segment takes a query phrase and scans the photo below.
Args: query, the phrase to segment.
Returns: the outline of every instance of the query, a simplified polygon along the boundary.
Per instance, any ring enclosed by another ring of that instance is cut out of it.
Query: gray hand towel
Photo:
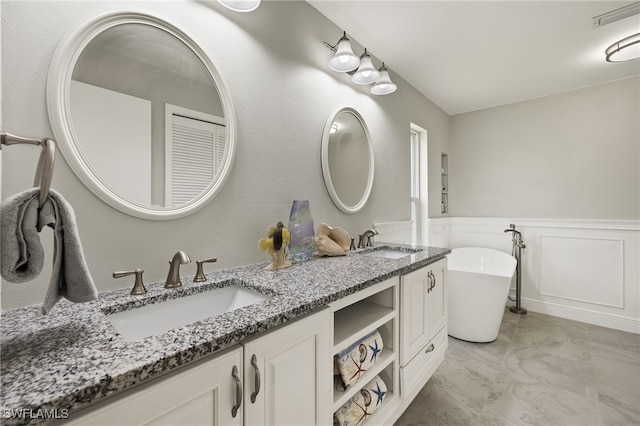
[[[86,263],[79,236],[74,212],[70,204],[55,190],[50,190],[48,198],[40,210],[38,200],[39,188],[32,188],[7,198],[2,204],[1,213],[1,236],[2,249],[0,271],[3,278],[10,282],[19,283],[31,280],[38,276],[42,270],[44,259],[44,251],[38,234],[45,225],[54,229],[54,245],[52,273],[48,290],[42,310],[43,314],[47,314],[62,296],[73,302],[85,302],[97,299],[97,292]]]

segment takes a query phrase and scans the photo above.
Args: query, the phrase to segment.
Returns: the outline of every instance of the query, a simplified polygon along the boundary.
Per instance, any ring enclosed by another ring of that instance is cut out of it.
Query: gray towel
[[[79,236],[74,212],[70,204],[55,190],[50,190],[48,198],[39,211],[39,188],[32,188],[7,198],[1,205],[1,243],[2,249],[0,271],[3,278],[10,282],[20,283],[32,280],[39,275],[42,270],[44,261],[44,251],[38,234],[45,225],[54,229],[54,244],[52,273],[42,312],[46,315],[62,296],[73,302],[86,302],[97,299],[97,292],[86,263]]]

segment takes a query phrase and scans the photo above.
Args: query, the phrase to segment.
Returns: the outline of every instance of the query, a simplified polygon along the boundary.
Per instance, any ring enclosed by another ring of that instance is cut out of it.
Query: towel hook
[[[48,196],[52,178],[55,156],[55,142],[52,138],[38,139],[34,139],[21,137],[7,133],[1,133],[1,145],[27,144],[41,146],[42,148],[37,167],[33,186],[40,187],[39,198],[38,196],[40,207],[44,204]]]

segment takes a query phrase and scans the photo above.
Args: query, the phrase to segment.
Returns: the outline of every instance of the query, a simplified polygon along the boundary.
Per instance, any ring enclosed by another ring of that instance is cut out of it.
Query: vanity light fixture
[[[359,57],[353,52],[350,41],[347,37],[345,31],[342,36],[334,46],[324,41],[324,45],[335,53],[329,62],[329,67],[334,71],[347,73],[351,75],[354,83],[361,85],[372,84],[371,93],[379,95],[383,95],[392,93],[398,88],[391,80],[387,69],[383,63],[381,68],[376,69],[366,48],[363,54]]]
[[[606,60],[608,62],[624,62],[640,58],[640,32],[620,40],[610,46],[605,50]]]
[[[352,77],[352,81],[357,84],[370,84],[375,82],[380,76],[380,72],[374,67],[370,56],[365,48],[364,53],[360,57],[360,64],[357,70]]]
[[[370,90],[372,94],[380,95],[384,95],[392,93],[396,91],[397,85],[392,82],[389,76],[388,70],[383,63],[379,70],[380,74],[380,77],[371,88]]]
[[[218,0],[220,4],[234,11],[239,12],[249,12],[253,11],[258,8],[262,0]]]
[[[329,62],[329,67],[333,70],[339,72],[349,72],[358,68],[360,64],[360,58],[353,52],[350,41],[346,36],[346,31],[335,45],[331,45],[325,42],[324,44],[336,53]]]

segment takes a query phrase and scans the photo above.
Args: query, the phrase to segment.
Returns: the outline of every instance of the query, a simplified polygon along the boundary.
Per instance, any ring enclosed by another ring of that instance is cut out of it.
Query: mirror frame
[[[147,13],[117,10],[97,15],[84,22],[65,36],[57,47],[50,65],[46,88],[48,113],[54,136],[65,159],[77,177],[86,185],[89,190],[107,204],[125,213],[140,218],[152,220],[169,220],[186,216],[203,207],[219,192],[229,175],[234,160],[236,148],[236,120],[230,94],[219,73],[206,53],[188,36],[170,23]],[[164,31],[182,41],[202,62],[212,78],[220,97],[226,121],[228,152],[219,174],[201,194],[189,202],[179,206],[169,208],[155,207],[137,203],[123,197],[112,189],[95,171],[83,153],[72,125],[70,105],[70,90],[72,74],[79,58],[84,49],[97,35],[110,28],[125,24],[139,24],[152,26]]]
[[[361,210],[367,202],[371,192],[373,184],[375,167],[374,154],[370,133],[368,128],[361,114],[355,109],[351,107],[340,107],[331,113],[324,127],[321,146],[321,161],[322,169],[325,185],[334,204],[343,212],[349,214],[353,214]],[[362,197],[355,205],[347,205],[339,196],[335,188],[331,177],[329,165],[329,147],[331,126],[338,115],[345,112],[354,115],[363,128],[367,141],[369,153],[369,171],[367,179],[367,184]]]

